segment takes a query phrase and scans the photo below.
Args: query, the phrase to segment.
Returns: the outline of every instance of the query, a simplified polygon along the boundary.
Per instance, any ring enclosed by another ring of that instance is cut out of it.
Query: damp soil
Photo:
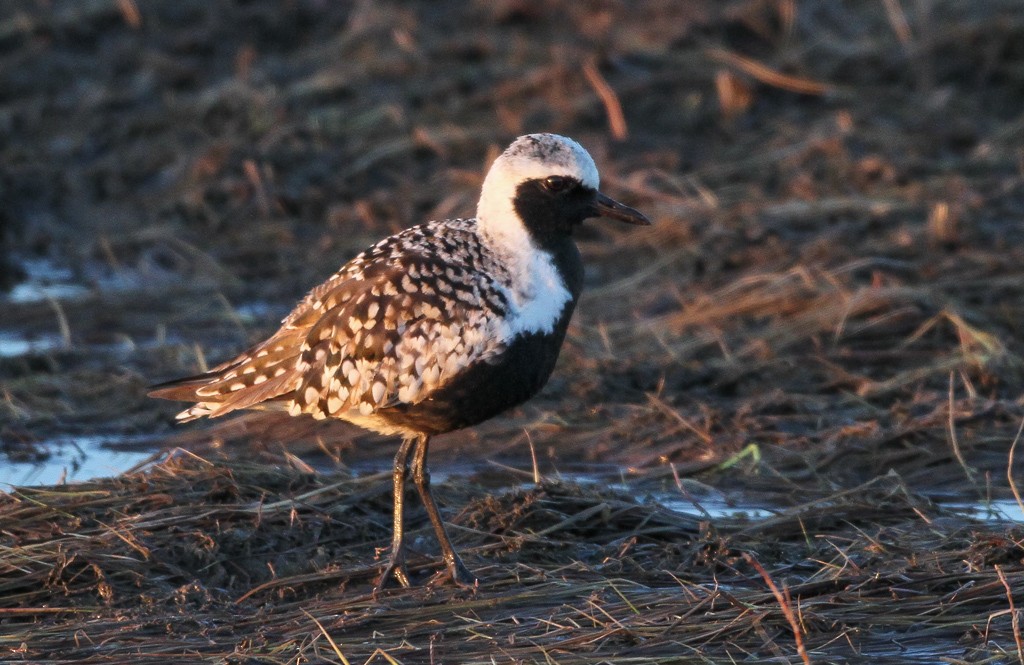
[[[1023,663],[1024,555],[1021,510],[1024,367],[1024,10],[1016,0],[912,3],[680,2],[268,2],[11,0],[0,13],[0,490],[0,660],[32,662],[444,662],[857,662],[882,660]],[[174,423],[177,405],[145,398],[146,386],[201,370],[264,338],[307,290],[378,238],[427,219],[471,215],[486,165],[511,138],[535,130],[574,136],[596,156],[605,192],[645,212],[655,224],[640,230],[594,219],[578,237],[587,266],[585,292],[552,380],[535,400],[485,424],[432,441],[431,463],[443,511],[481,587],[462,591],[443,584],[425,516],[412,514],[415,588],[369,596],[389,537],[388,465],[396,443],[345,425],[257,413],[183,426]]]

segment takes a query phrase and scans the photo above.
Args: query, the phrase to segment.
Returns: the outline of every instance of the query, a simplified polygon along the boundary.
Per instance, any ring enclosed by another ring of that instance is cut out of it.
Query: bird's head
[[[510,244],[529,239],[532,245],[540,248],[569,237],[573,229],[588,218],[603,216],[638,225],[647,225],[651,222],[639,211],[619,203],[598,191],[599,175],[593,159],[585,149],[573,140],[556,134],[530,134],[518,138],[495,160],[484,181],[476,217],[483,233]]]

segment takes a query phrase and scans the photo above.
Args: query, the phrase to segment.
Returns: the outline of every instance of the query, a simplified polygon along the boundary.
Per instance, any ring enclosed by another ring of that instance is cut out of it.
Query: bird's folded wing
[[[178,416],[179,420],[218,416],[244,408],[286,408],[293,413],[308,413],[318,418],[337,416],[356,409],[364,415],[397,403],[416,404],[464,368],[493,356],[503,348],[498,311],[500,300],[486,298],[491,284],[463,273],[450,280],[437,260],[419,256],[413,278],[404,266],[392,263],[372,265],[355,277],[341,273],[311,292],[270,339],[206,373],[155,386],[150,396],[198,403]]]
[[[306,412],[318,417],[335,417],[355,409],[363,415],[397,403],[416,404],[462,370],[499,352],[503,346],[499,329],[501,319],[480,293],[493,287],[479,278],[477,284],[466,278],[449,284],[441,264],[433,271],[431,259],[421,258],[416,265],[414,280],[406,269],[396,266],[357,294],[343,296],[309,328],[298,365],[301,378],[288,407],[292,413]]]

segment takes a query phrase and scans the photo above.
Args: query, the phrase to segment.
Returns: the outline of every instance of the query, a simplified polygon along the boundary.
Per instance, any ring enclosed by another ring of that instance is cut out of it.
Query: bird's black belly
[[[498,358],[470,366],[426,399],[416,404],[395,406],[380,410],[376,414],[392,424],[433,435],[475,425],[527,400],[538,392],[547,381],[555,365],[565,333],[565,325],[558,325],[551,334],[529,334],[518,337]]]

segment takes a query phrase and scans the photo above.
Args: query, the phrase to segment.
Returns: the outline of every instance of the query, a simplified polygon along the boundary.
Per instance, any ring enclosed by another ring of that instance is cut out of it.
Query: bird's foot
[[[389,562],[382,572],[375,586],[373,593],[374,599],[394,581],[404,588],[409,588],[411,584],[407,567],[405,562],[404,551],[399,550],[391,555]]]
[[[459,588],[475,588],[479,583],[477,576],[470,571],[464,564],[457,554],[450,559],[446,557],[447,573],[446,578]]]

